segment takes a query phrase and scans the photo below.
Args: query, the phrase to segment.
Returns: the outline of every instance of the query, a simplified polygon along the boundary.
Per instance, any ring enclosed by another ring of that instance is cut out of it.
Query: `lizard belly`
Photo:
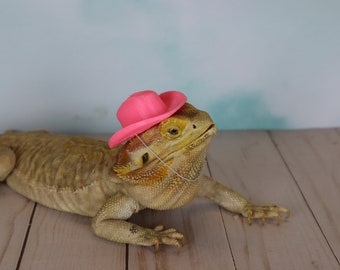
[[[8,186],[18,193],[30,199],[43,205],[54,209],[93,217],[104,203],[107,198],[104,193],[103,193],[99,184],[94,182],[87,186],[85,186],[79,189],[72,189],[67,187],[61,188],[32,185],[26,181],[22,181],[19,177],[12,173],[7,179]]]

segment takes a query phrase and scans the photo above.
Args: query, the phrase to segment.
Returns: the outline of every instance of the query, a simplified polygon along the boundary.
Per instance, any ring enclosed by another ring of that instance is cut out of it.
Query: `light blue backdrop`
[[[114,115],[121,102],[132,92],[143,89],[153,89],[159,92],[171,89],[184,91],[192,104],[209,112],[220,129],[277,129],[340,126],[340,1],[293,0],[275,1],[250,1],[222,0],[204,1],[182,0],[164,1],[62,0],[54,1],[32,0],[0,0],[0,132],[9,129],[23,130],[48,129],[57,132],[89,133],[98,132],[113,132],[120,127]]]

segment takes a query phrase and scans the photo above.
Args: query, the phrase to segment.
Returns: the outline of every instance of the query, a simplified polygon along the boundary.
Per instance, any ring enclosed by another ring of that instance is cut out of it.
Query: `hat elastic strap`
[[[197,177],[193,179],[190,179],[185,177],[180,174],[175,170],[171,167],[156,154],[152,149],[148,147],[144,141],[136,134],[135,136],[137,137],[144,146],[146,148],[155,156],[158,160],[172,172],[183,180],[189,182],[196,182],[201,176],[201,174]]]

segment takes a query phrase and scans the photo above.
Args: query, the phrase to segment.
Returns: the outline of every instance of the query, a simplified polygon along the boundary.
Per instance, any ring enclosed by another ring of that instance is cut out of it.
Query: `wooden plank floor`
[[[242,218],[221,209],[207,200],[199,199],[180,209],[162,212],[145,210],[133,217],[133,221],[142,225],[152,227],[161,224],[176,228],[185,234],[188,242],[179,255],[174,247],[164,247],[156,254],[152,248],[131,246],[113,243],[95,237],[90,230],[90,218],[55,211],[35,204],[16,194],[4,184],[0,184],[0,269],[124,269],[263,269],[340,269],[340,131],[336,129],[316,130],[265,132],[267,131],[218,132],[210,148],[207,160],[207,171],[217,180],[239,192],[257,204],[272,202],[288,207],[291,211],[291,218],[277,226],[275,221],[271,221],[263,226],[257,221],[251,226]]]

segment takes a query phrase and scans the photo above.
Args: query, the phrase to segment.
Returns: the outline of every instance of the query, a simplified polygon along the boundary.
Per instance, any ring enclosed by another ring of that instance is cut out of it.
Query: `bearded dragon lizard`
[[[127,221],[132,215],[146,208],[161,210],[178,208],[189,202],[196,196],[206,197],[229,211],[240,214],[247,218],[249,223],[254,219],[277,218],[279,224],[281,214],[289,215],[288,209],[271,204],[263,206],[256,206],[237,193],[201,173],[210,141],[216,132],[216,128],[209,115],[186,103],[179,111],[141,134],[110,150],[106,142],[79,136],[54,135],[45,131],[25,132],[8,132],[0,136],[0,181],[6,180],[8,185],[15,191],[32,200],[48,207],[81,215],[92,217],[92,228],[95,235],[116,242],[158,247],[163,244],[176,246],[179,250],[184,243],[184,235],[174,229],[165,229],[163,225],[153,228],[145,228]]]

